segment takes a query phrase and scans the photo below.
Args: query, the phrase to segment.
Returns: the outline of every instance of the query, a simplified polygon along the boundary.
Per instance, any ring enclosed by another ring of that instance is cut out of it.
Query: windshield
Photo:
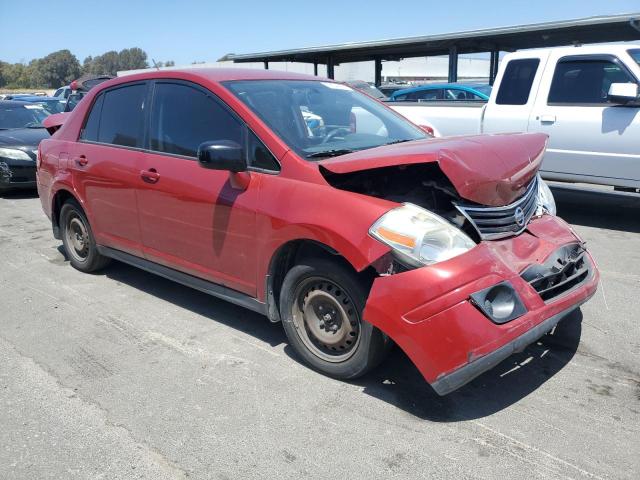
[[[309,80],[253,80],[224,82],[225,86],[250,108],[295,151],[304,158],[311,159],[334,156],[388,144],[427,138],[423,131],[368,96],[342,84]]]
[[[48,112],[43,109],[40,105],[20,105],[18,106],[12,106],[0,107],[0,130],[23,128],[42,128],[42,121],[48,116]]]
[[[633,50],[628,50],[629,55],[640,65],[640,49],[631,49]]]

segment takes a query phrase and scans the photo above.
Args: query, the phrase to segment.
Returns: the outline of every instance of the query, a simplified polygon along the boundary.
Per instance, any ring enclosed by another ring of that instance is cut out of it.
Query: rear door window
[[[102,103],[104,99],[104,94],[100,94],[94,103],[80,135],[80,139],[83,140],[97,142],[98,140],[98,130],[100,122],[100,118],[102,109]]]
[[[150,150],[189,157],[196,157],[198,148],[201,143],[208,141],[231,141],[241,145],[243,141],[243,125],[224,107],[212,95],[197,87],[179,83],[157,82],[154,91],[150,127]]]
[[[505,105],[523,105],[527,104],[533,83],[540,61],[536,58],[520,59],[511,60],[507,65],[504,72],[496,99],[496,104]]]
[[[99,125],[97,127],[97,142],[128,147],[142,147],[143,114],[143,106],[146,94],[146,84],[135,84],[112,89],[101,94],[104,98],[99,102],[95,103],[85,126],[87,140],[93,140],[89,136],[95,129],[95,122],[93,118],[94,110],[100,107]]]
[[[604,104],[608,102],[607,96],[611,83],[633,83],[634,79],[618,64],[613,61],[602,59],[577,59],[558,62],[554,74],[548,98],[548,104],[590,105],[595,104]]]

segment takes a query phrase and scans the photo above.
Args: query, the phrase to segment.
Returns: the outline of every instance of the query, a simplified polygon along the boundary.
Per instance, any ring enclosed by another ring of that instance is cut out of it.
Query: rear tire
[[[367,290],[355,273],[340,263],[323,260],[306,260],[304,264],[293,267],[286,275],[282,286],[280,298],[280,311],[285,332],[291,345],[304,362],[316,370],[329,376],[340,379],[352,379],[363,375],[379,364],[385,357],[391,342],[381,331],[363,319],[362,314],[367,296]]]
[[[61,228],[61,234],[66,255],[73,267],[80,271],[87,273],[93,272],[103,268],[110,262],[109,258],[101,255],[98,251],[94,237],[88,220],[84,212],[78,203],[74,200],[69,199],[65,202],[61,209],[59,224]]]

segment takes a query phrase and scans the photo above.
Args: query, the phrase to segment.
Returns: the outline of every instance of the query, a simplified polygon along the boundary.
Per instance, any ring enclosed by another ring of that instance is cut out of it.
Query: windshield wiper
[[[394,140],[390,142],[383,144],[385,145],[389,145],[401,143],[412,141],[414,139],[400,139],[398,140]]]
[[[350,153],[351,153],[355,150],[347,149],[335,149],[331,150],[323,151],[313,153],[306,155],[306,159],[307,158],[333,157]]]

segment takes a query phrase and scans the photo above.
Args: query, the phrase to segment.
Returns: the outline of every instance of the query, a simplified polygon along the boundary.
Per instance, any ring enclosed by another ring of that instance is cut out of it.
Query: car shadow
[[[556,201],[559,216],[571,224],[629,232],[640,233],[640,194],[618,192],[611,190],[600,190],[589,187],[584,188],[554,184],[550,185]]]
[[[434,392],[405,354],[395,346],[383,364],[364,377],[352,383],[363,388],[363,392],[395,406],[420,419],[441,422],[452,422],[484,417],[508,407],[531,393],[568,363],[577,350],[580,339],[582,314],[578,309],[558,325],[554,334],[546,336],[520,353],[513,355],[499,365],[450,395],[441,398]],[[271,323],[263,316],[123,263],[115,262],[104,270],[103,274],[114,281],[122,283],[202,316],[240,331],[263,341],[274,347],[288,341],[280,324]],[[295,361],[300,361],[291,347],[286,345],[284,352]]]
[[[514,354],[492,369],[481,375],[466,385],[448,395],[441,397],[432,389],[409,359],[399,348],[395,348],[390,357],[376,370],[366,377],[355,383],[363,387],[365,393],[390,403],[418,418],[435,422],[455,422],[482,418],[507,408],[533,392],[566,365],[576,353],[580,341],[582,314],[580,310],[576,310],[560,322],[552,334],[546,335],[520,353]]]
[[[11,190],[3,192],[0,192],[0,198],[7,199],[17,200],[22,199],[27,199],[38,198],[38,194],[37,190],[33,189],[34,190],[29,189],[27,190]]]

